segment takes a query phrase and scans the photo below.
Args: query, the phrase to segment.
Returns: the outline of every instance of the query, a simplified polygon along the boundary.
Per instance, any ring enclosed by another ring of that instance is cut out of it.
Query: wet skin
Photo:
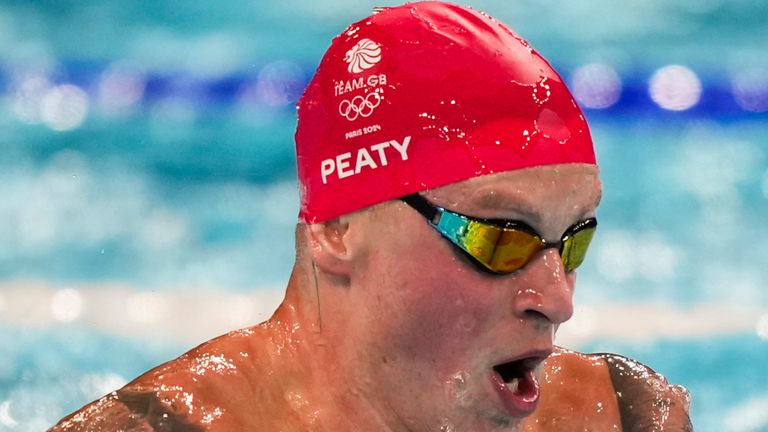
[[[558,252],[552,248],[541,252],[520,271],[502,277],[479,272],[426,222],[423,217],[402,203],[390,202],[350,220],[348,248],[358,258],[352,266],[350,290],[338,291],[343,296],[321,297],[333,315],[346,317],[338,329],[323,322],[325,328],[346,333],[346,338],[338,347],[344,381],[359,389],[373,409],[382,415],[384,423],[396,430],[435,430],[443,426],[472,431],[515,430],[529,411],[506,405],[494,382],[494,366],[514,359],[546,357],[553,349],[553,337],[557,326],[571,317],[575,273],[565,274]],[[522,220],[538,231],[546,240],[557,241],[572,224],[594,215],[601,193],[596,166],[572,164],[526,169],[479,177],[424,193],[436,205],[476,217]],[[361,221],[368,227],[352,233],[352,223]],[[377,376],[375,386],[365,381]]]
[[[539,389],[527,388],[531,401],[524,403],[499,387],[494,365],[528,357],[533,367],[554,351],[553,338],[558,325],[571,317],[575,273],[565,273],[557,250],[542,250],[523,270],[500,277],[479,272],[412,209],[396,200],[325,223],[298,227],[297,261],[283,302],[271,320],[254,328],[225,335],[143,375],[120,391],[65,419],[56,430],[108,430],[120,425],[129,430],[308,430],[477,431],[558,430],[555,420],[577,419],[593,430],[622,430],[617,400],[606,361],[561,351],[546,365]],[[433,203],[472,216],[523,220],[548,240],[556,242],[573,223],[593,216],[601,193],[596,166],[574,164],[525,169],[480,177],[423,193]]]
[[[267,335],[273,331],[262,325],[245,331],[234,332],[207,343],[185,355],[142,376],[122,389],[103,398],[62,420],[53,431],[195,431],[204,430],[227,431],[258,430],[293,431],[320,431],[359,430],[341,415],[333,426],[321,425],[312,404],[297,397],[297,393],[284,393],[283,385],[266,377],[286,372],[277,364],[266,366],[271,362],[262,349],[275,341]],[[647,380],[647,368],[630,360],[626,362],[643,371],[624,375],[623,382],[611,382],[605,356],[583,354],[557,349],[556,353],[545,361],[541,378],[542,396],[537,410],[524,421],[524,432],[556,432],[565,430],[614,431],[654,431],[685,432],[692,431],[688,414],[688,396],[680,387],[666,384],[660,376],[651,381]],[[210,364],[211,355],[229,360],[236,369],[225,372]],[[666,408],[659,408],[658,401],[666,401]],[[251,360],[244,360],[242,353],[248,353]]]

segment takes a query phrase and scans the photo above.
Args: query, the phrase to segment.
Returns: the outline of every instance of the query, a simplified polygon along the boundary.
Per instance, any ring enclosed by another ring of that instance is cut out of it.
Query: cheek
[[[498,313],[500,299],[493,297],[491,287],[463,264],[452,257],[435,254],[431,257],[412,255],[398,257],[399,269],[382,275],[382,291],[388,293],[386,297],[378,296],[376,314],[380,316],[377,326],[381,328],[380,342],[386,345],[389,353],[398,353],[424,362],[443,363],[449,358],[458,360],[472,354],[473,348],[483,345],[483,338],[489,333],[491,321]]]
[[[498,281],[484,277],[456,254],[448,243],[426,227],[404,226],[389,232],[378,231],[371,247],[367,248],[363,266],[354,270],[359,278],[353,285],[364,285],[357,304],[365,308],[367,340],[366,345],[381,358],[391,359],[393,364],[418,363],[434,370],[446,371],[459,365],[464,365],[492,343],[491,338],[509,315],[510,290],[499,289]]]

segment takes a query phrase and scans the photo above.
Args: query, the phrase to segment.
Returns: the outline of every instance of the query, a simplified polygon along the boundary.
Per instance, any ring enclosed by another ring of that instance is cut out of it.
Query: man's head
[[[318,304],[324,337],[331,345],[335,360],[327,367],[347,394],[373,408],[384,423],[398,430],[494,430],[514,427],[535,407],[539,392],[532,371],[551,351],[555,329],[572,315],[573,267],[564,265],[565,249],[582,247],[600,197],[600,184],[587,124],[560,77],[529,45],[500,23],[474,10],[442,3],[423,2],[385,10],[354,25],[334,40],[300,103],[297,150],[302,199],[301,217],[306,224],[307,256],[318,272]],[[507,261],[484,266],[478,240]],[[455,222],[452,233],[440,225],[450,216]],[[417,192],[420,204],[398,199]],[[573,249],[574,260],[584,252]],[[423,204],[434,210],[417,211]],[[582,243],[570,240],[576,234]]]

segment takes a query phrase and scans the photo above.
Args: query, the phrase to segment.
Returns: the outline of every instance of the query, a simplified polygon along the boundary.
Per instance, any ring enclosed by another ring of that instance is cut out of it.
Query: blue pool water
[[[40,431],[70,411],[218,333],[264,320],[278,303],[293,260],[293,232],[298,210],[292,145],[295,101],[331,37],[371,8],[363,2],[330,1],[269,3],[239,0],[213,7],[196,2],[138,1],[23,2],[6,0],[0,4],[0,431]],[[559,67],[590,118],[605,186],[598,236],[579,275],[576,316],[560,332],[563,345],[587,351],[613,351],[638,358],[692,391],[696,431],[768,431],[768,290],[768,229],[768,65],[767,4],[753,1],[657,2],[619,6],[600,0],[564,5],[552,2],[499,2],[487,0],[474,4],[513,25]]]

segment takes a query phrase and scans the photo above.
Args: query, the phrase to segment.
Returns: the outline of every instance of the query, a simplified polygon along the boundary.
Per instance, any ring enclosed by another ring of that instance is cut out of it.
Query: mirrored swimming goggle
[[[399,198],[423,215],[432,227],[468,256],[480,269],[498,274],[511,273],[523,268],[538,252],[548,248],[558,248],[565,271],[570,272],[577,268],[583,261],[588,247],[598,224],[595,218],[589,218],[575,224],[567,229],[559,242],[547,242],[532,228],[523,222],[510,220],[476,218],[457,213],[434,205],[417,193]]]

